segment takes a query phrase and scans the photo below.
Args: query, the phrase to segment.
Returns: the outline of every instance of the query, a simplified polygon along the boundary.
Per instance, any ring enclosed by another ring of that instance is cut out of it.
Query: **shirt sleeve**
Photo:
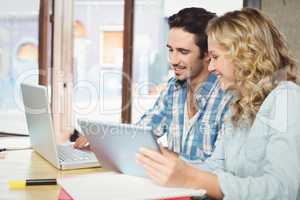
[[[294,200],[299,199],[300,189],[299,190],[300,180],[300,125],[299,121],[300,117],[300,92],[298,87],[287,88],[281,87],[273,96],[270,106],[272,115],[269,119],[259,118],[258,120],[263,121],[270,129],[268,140],[265,153],[265,157],[262,162],[264,162],[261,171],[247,175],[246,171],[244,177],[238,176],[233,173],[221,169],[216,171],[221,189],[224,195],[224,200],[246,199],[267,200],[265,199],[280,200],[285,199]],[[254,128],[252,131],[260,131]]]
[[[169,98],[168,92],[172,86],[170,83],[172,82],[172,79],[170,79],[166,88],[162,90],[158,98],[152,108],[147,111],[140,119],[136,124],[136,125],[143,126],[151,126],[154,134],[158,137],[164,135],[166,126],[167,124],[167,112],[171,112],[171,110],[168,110],[167,104],[171,101],[173,100]]]

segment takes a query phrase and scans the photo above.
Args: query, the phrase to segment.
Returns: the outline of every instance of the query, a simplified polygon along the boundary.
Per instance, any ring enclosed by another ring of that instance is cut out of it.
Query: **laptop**
[[[125,124],[105,122],[96,121],[92,121],[87,119],[79,119],[78,122],[82,131],[87,138],[90,144],[91,150],[94,152],[102,167],[115,171],[130,175],[146,177],[145,170],[141,166],[136,163],[136,155],[141,147],[144,147],[159,151],[159,147],[154,136],[151,127],[142,127],[131,124]]]
[[[62,170],[69,169],[73,169],[93,167],[99,166],[99,162],[95,156],[92,152],[75,149],[71,143],[60,145],[56,144],[56,134],[54,130],[50,108],[48,98],[48,92],[46,87],[44,86],[21,84],[22,95],[24,106],[27,125],[32,147],[38,153],[44,158],[57,168]]]

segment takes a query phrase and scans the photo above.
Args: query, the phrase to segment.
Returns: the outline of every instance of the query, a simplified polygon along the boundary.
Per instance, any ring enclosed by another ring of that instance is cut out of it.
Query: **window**
[[[109,65],[113,67],[117,67],[122,65],[123,59],[123,31],[112,31],[104,30],[100,32],[100,60],[99,60],[102,65]]]
[[[0,132],[18,133],[25,134],[27,133],[26,123],[22,103],[20,96],[20,83],[22,82],[37,83],[38,79],[38,53],[37,49],[38,41],[38,16],[39,0],[25,0],[21,1],[13,0],[7,0],[1,4],[0,27],[0,106]]]
[[[75,118],[86,117],[99,120],[112,121],[121,121],[121,100],[122,78],[123,46],[123,26],[124,0],[116,0],[106,1],[100,0],[94,1],[74,0],[74,55],[74,90],[73,107]]]
[[[27,43],[25,43],[21,44],[17,51],[17,59],[20,61],[30,61],[37,62],[38,56],[38,48],[36,44],[29,42]]]
[[[87,33],[85,25],[80,21],[79,20],[75,20],[74,23],[73,27],[74,31],[74,37],[77,38],[83,38],[87,37]]]
[[[135,122],[152,106],[162,88],[168,79],[168,70],[169,68],[167,60],[166,44],[168,28],[166,19],[163,15],[164,1],[162,0],[147,1],[141,0],[136,0],[134,7],[134,36],[133,69],[133,87],[132,102],[133,100],[132,109],[132,121]]]

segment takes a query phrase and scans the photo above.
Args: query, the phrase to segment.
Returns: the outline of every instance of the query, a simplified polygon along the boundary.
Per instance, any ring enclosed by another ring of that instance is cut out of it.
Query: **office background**
[[[72,108],[75,118],[88,116],[94,118],[110,121],[121,121],[123,43],[124,19],[124,0],[74,0],[73,15],[73,86]],[[230,10],[242,8],[246,1],[234,0],[228,4],[226,0],[220,1],[191,0],[187,1],[161,0],[135,0],[134,5],[133,58],[132,122],[136,121],[153,103],[165,83],[171,75],[167,62],[167,51],[165,47],[168,32],[167,17],[184,7],[196,6],[203,7],[220,14]],[[38,17],[40,1],[36,0],[0,0],[0,119],[0,132],[27,133],[22,105],[20,99],[19,86],[20,82],[38,83]],[[298,36],[300,32],[300,15],[298,11],[300,7],[300,0],[263,0],[247,2],[256,2],[262,10],[270,15],[285,35],[296,59],[300,59],[300,40]]]

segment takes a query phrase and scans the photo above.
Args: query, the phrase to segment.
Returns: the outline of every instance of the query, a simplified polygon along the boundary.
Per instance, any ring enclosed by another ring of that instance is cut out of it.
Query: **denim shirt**
[[[214,149],[217,138],[223,135],[223,118],[228,109],[231,96],[226,94],[221,90],[219,82],[217,78],[213,73],[208,78],[197,90],[195,94],[198,110],[196,114],[195,113],[197,119],[191,125],[188,131],[184,132],[184,111],[187,93],[187,81],[179,81],[172,77],[168,82],[168,85],[165,90],[161,92],[160,96],[152,108],[147,112],[145,114],[137,124],[142,125],[151,126],[156,136],[161,136],[167,133],[168,148],[173,151],[179,153],[181,157],[190,160],[204,160],[209,157]]]
[[[251,127],[235,128],[230,123],[226,123],[224,136],[216,144],[216,148],[212,156],[204,162],[197,164],[193,163],[198,168],[214,172],[217,175],[221,190],[224,195],[224,200],[272,200],[293,200],[300,199],[300,87],[293,83],[285,81],[280,83],[268,96],[263,103]]]

